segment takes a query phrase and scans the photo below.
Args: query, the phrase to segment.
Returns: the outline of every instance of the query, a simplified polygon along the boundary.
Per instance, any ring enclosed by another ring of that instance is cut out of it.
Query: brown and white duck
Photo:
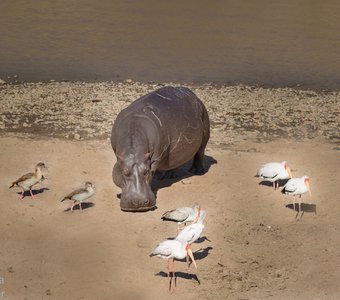
[[[42,162],[40,162],[35,166],[35,170],[34,173],[28,173],[22,176],[12,183],[10,187],[9,188],[16,186],[20,187],[23,190],[20,197],[21,199],[24,197],[24,193],[25,191],[29,191],[32,198],[34,198],[34,196],[32,192],[32,187],[46,178],[45,176],[44,178],[43,172],[47,169],[46,165]]]

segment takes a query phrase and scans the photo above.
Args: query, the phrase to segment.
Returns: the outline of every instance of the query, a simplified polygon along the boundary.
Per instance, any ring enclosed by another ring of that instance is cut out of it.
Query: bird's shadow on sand
[[[181,278],[188,280],[193,280],[200,284],[200,280],[198,278],[196,274],[183,272],[179,271],[177,272],[175,272],[175,287],[177,284],[177,279],[178,277]],[[166,272],[162,271],[161,271],[157,273],[156,272],[155,276],[168,277],[168,275]],[[170,285],[172,284],[173,277],[173,273],[171,272],[170,271],[170,276],[171,280]],[[188,272],[190,272],[189,270]]]
[[[269,181],[264,180],[260,182],[257,184],[264,186],[270,187],[273,188],[273,183]],[[290,179],[287,179],[283,180],[279,180],[279,187],[283,187],[288,181]]]
[[[209,240],[206,236],[202,236],[204,237],[201,237],[194,242],[195,244],[198,243],[196,244],[200,243],[203,243],[205,241],[211,242],[211,240]]]
[[[32,193],[34,196],[42,193],[46,190],[49,190],[49,188],[42,188],[40,189],[32,190]],[[23,195],[24,196],[23,198],[30,196],[31,196],[31,195],[29,191],[25,191]],[[21,195],[21,192],[17,192],[18,195]]]
[[[217,164],[217,160],[211,156],[205,155],[204,158],[204,174],[196,174],[189,171],[193,162],[193,158],[186,163],[180,167],[176,169],[164,172],[158,171],[156,172],[152,182],[151,187],[157,198],[157,191],[162,188],[168,187],[175,183],[180,181],[191,177],[197,175],[203,175],[210,170],[211,165]]]
[[[84,210],[85,210],[94,206],[95,204],[91,202],[83,202],[81,206],[83,211]],[[73,208],[73,212],[75,210],[80,210],[80,207],[78,203],[77,206],[76,204]],[[66,212],[71,211],[71,207],[66,209],[63,211]]]
[[[317,213],[317,209],[316,204],[301,203],[301,212],[310,213]],[[291,204],[287,204],[286,207],[292,210],[294,210],[294,206],[291,202]],[[297,203],[295,203],[295,212],[298,212],[299,210],[299,204]]]
[[[193,253],[195,260],[201,260],[205,258],[211,253],[208,252],[214,248],[210,246],[209,246],[205,248],[202,248],[198,250]]]

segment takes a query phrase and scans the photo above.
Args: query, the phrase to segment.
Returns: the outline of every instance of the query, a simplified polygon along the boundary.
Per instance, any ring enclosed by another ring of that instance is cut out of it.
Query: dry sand
[[[206,167],[209,171],[202,176],[189,176],[184,166],[182,173],[188,176],[158,182],[157,209],[146,213],[125,213],[120,211],[116,195],[120,190],[112,184],[111,171],[115,160],[108,138],[112,122],[119,111],[138,96],[155,89],[158,84],[122,83],[64,83],[0,85],[0,161],[1,195],[0,280],[0,294],[10,299],[263,299],[338,299],[340,295],[340,254],[338,188],[340,172],[339,165],[339,92],[323,93],[285,89],[263,89],[258,87],[234,86],[189,85],[207,106],[212,123],[212,136],[206,152]],[[193,269],[187,275],[184,262],[177,262],[177,288],[174,294],[167,293],[166,262],[147,256],[159,241],[176,235],[177,224],[160,221],[161,213],[175,207],[189,205],[198,201],[207,211],[204,239],[192,246],[198,265],[198,272]],[[313,197],[303,196],[305,214],[301,221],[296,221],[291,198],[263,184],[254,176],[259,166],[265,162],[287,160],[295,176],[310,175]],[[29,196],[19,201],[18,189],[7,189],[11,182],[24,173],[32,170],[38,161],[44,161],[48,167],[48,179],[35,187],[37,192],[35,200]],[[82,211],[67,211],[71,203],[59,202],[65,194],[82,185],[85,180],[94,181],[98,190],[91,200],[95,204]]]

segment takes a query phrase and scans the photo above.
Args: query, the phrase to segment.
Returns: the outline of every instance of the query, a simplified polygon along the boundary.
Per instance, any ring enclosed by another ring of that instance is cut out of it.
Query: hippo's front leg
[[[123,188],[124,184],[124,181],[123,176],[117,164],[117,163],[113,166],[112,177],[113,181],[118,187]]]

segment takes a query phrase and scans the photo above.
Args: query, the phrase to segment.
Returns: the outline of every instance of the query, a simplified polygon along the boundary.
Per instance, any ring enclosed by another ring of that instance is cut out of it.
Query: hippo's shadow
[[[85,210],[94,206],[95,204],[91,202],[83,202],[81,206],[83,211],[84,210]],[[80,208],[79,203],[77,204],[73,207],[73,210],[80,210]],[[70,207],[66,209],[63,211],[66,212],[71,211],[71,207]]]
[[[301,203],[301,212],[311,213],[315,213],[316,215],[317,211],[316,208],[316,204]],[[287,204],[286,207],[292,210],[294,210],[294,206],[292,202],[291,204]],[[298,212],[299,210],[299,206],[298,202],[296,203],[295,204],[295,211]]]
[[[162,188],[169,187],[173,184],[187,178],[189,178],[198,174],[193,173],[189,172],[193,162],[193,158],[186,163],[178,168],[177,169],[164,172],[160,171],[157,171],[154,177],[152,182],[151,187],[154,192],[156,197],[158,190]],[[217,160],[210,156],[206,155],[204,157],[204,174],[209,171],[210,167],[215,164],[217,164]]]
[[[273,183],[269,181],[264,180],[258,183],[258,184],[263,186],[267,186],[273,188]],[[281,187],[285,185],[289,179],[285,179],[283,180],[278,180],[279,184],[279,187]]]
[[[32,190],[32,193],[34,196],[42,193],[46,190],[49,190],[49,188],[42,188],[40,189]],[[24,197],[31,196],[30,192],[29,191],[25,191],[23,195]],[[21,195],[21,192],[16,193],[19,195]]]

